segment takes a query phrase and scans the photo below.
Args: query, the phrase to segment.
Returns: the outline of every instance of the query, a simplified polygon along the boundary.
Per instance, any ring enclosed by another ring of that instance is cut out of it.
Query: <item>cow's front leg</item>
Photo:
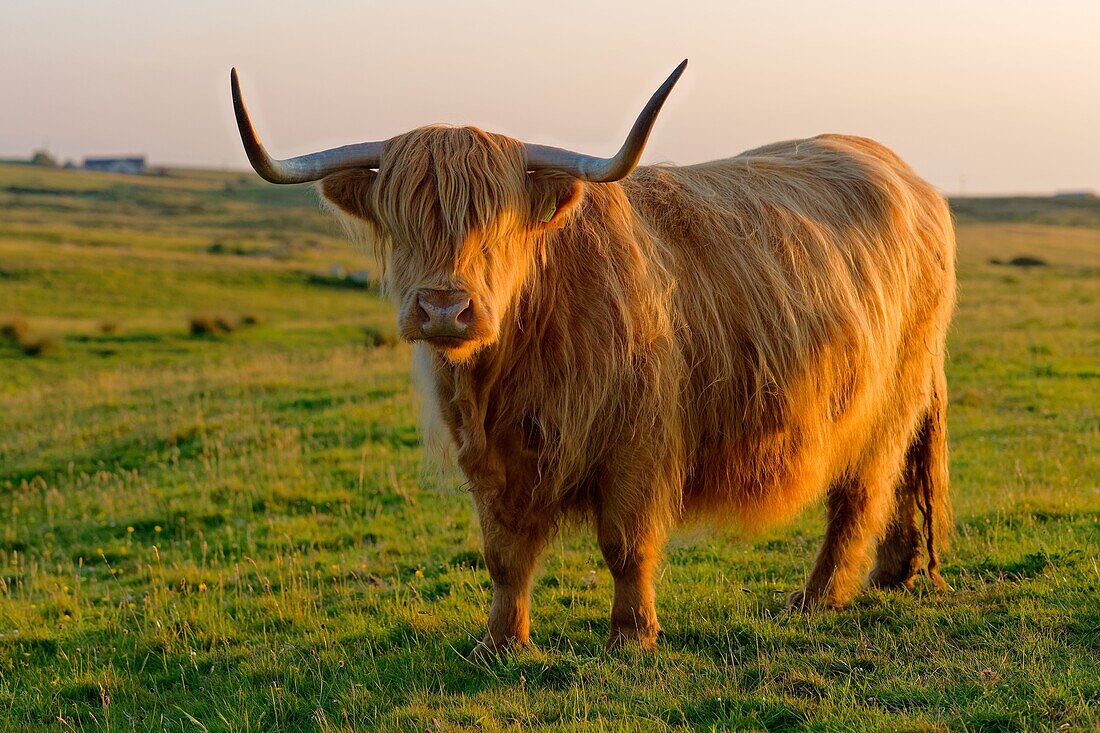
[[[477,504],[483,537],[485,561],[493,583],[493,596],[488,618],[488,631],[477,651],[495,653],[510,647],[528,645],[530,640],[530,628],[529,613],[531,585],[538,558],[544,548],[552,526],[547,517],[524,517],[518,521],[500,516],[500,507],[491,502],[478,499]]]
[[[598,533],[601,550],[614,580],[614,591],[608,647],[616,647],[625,642],[636,642],[644,648],[654,648],[660,630],[655,607],[654,574],[660,554],[663,534],[644,515],[644,511],[630,511],[623,507],[605,507],[600,511]]]

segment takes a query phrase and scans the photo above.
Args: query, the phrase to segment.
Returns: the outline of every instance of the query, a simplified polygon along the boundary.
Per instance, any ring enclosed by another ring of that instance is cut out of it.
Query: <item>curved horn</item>
[[[255,171],[263,178],[271,183],[282,184],[301,183],[315,181],[340,170],[359,168],[378,168],[383,142],[367,142],[344,146],[283,160],[274,159],[268,154],[256,134],[241,95],[237,72],[234,67],[231,72],[231,85],[234,110],[242,141],[248,158]]]
[[[612,158],[602,158],[578,153],[555,147],[533,144],[524,144],[527,157],[528,170],[552,169],[563,171],[583,180],[593,182],[613,182],[626,177],[637,165],[657,116],[670,92],[682,74],[688,63],[686,58],[656,91],[645,106],[635,122],[620,150]]]

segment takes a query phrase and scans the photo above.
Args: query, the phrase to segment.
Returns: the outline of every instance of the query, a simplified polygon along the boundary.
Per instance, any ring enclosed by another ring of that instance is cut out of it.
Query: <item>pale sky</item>
[[[128,1],[114,0],[0,0],[0,157],[21,157],[44,145],[60,158],[143,152],[154,164],[247,168],[232,118],[228,75],[235,64],[261,136],[277,158],[366,139],[383,139],[428,123],[471,124],[531,141],[562,145],[603,156],[615,151],[647,96],[683,57],[691,63],[657,123],[644,161],[689,163],[728,156],[768,142],[831,131],[870,136],[894,148],[922,175],[947,193],[1042,192],[1087,188],[1100,190],[1100,0],[920,0],[820,0],[508,1],[340,0],[237,2],[230,0]]]

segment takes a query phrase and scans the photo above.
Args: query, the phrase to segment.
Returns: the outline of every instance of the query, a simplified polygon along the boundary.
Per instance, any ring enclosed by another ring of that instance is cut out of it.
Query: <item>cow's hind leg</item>
[[[942,380],[908,450],[902,475],[897,485],[895,510],[884,538],[879,544],[875,567],[870,576],[871,585],[883,588],[911,588],[922,564],[922,545],[928,556],[927,575],[938,588],[947,586],[938,575],[939,553],[949,531],[951,510],[947,491],[948,477],[945,403],[942,396]]]
[[[827,499],[827,525],[825,538],[805,587],[791,595],[787,604],[794,609],[808,609],[818,607],[841,607],[849,603],[861,588],[873,545],[882,535],[893,506],[893,487],[900,459],[894,462],[876,461],[873,465],[862,468],[856,475],[839,480],[831,487]]]
[[[911,588],[921,565],[921,536],[917,502],[919,497],[914,493],[914,483],[910,464],[908,463],[896,489],[895,508],[884,537],[878,546],[876,561],[870,577],[871,585],[882,588]]]

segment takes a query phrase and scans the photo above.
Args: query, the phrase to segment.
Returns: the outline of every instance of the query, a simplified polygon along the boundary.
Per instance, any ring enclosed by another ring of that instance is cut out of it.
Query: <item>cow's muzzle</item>
[[[468,292],[460,290],[440,290],[424,289],[417,292],[416,303],[416,314],[420,332],[419,337],[428,341],[437,340],[445,341],[454,340],[462,341],[469,338],[475,315],[472,298]]]

